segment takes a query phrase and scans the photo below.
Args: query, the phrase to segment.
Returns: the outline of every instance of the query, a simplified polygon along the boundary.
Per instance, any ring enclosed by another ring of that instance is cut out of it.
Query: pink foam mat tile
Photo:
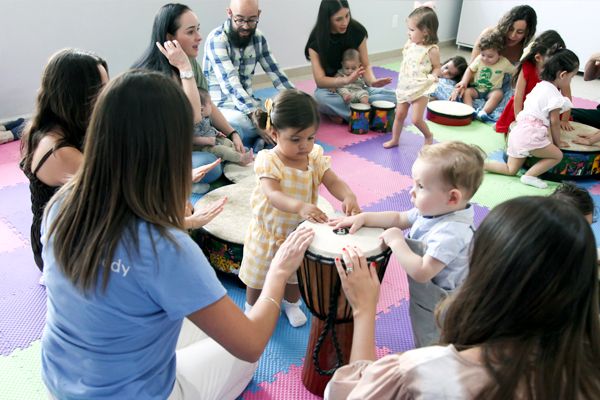
[[[379,359],[389,354],[393,353],[391,350],[386,347],[376,347],[376,355],[377,359]]]
[[[595,101],[577,97],[572,98],[573,102],[573,106],[574,108],[595,109],[598,105],[599,103]]]
[[[322,398],[309,392],[302,383],[302,366],[291,365],[288,371],[275,374],[275,380],[272,382],[263,382],[258,384],[259,390],[252,392],[248,390],[242,394],[241,398],[245,400],[289,399],[300,400],[316,400]]]
[[[303,91],[312,95],[316,89],[316,84],[314,80],[310,79],[306,80],[304,80],[299,82],[295,82],[294,84],[298,90],[299,90]]]
[[[400,265],[392,253],[384,277],[381,283],[379,301],[377,305],[377,314],[389,312],[390,308],[393,306],[397,306],[404,301],[409,300],[409,292],[406,273]]]
[[[0,218],[0,254],[8,253],[20,248],[28,248],[29,242],[21,235],[16,230],[9,222],[2,218]]]
[[[331,168],[341,179],[349,185],[356,195],[361,206],[365,206],[376,202],[385,197],[406,189],[412,185],[412,180],[408,177],[395,172],[374,163],[339,149],[330,153],[332,157],[331,162]],[[328,200],[337,210],[341,210],[341,203],[330,194],[323,185],[320,189],[320,194]]]
[[[357,135],[359,134],[353,134],[348,131],[348,124],[337,124],[330,121],[325,117],[323,117],[322,121],[317,134],[317,139],[331,146],[340,148],[365,141],[382,136],[381,133],[370,132],[365,134]]]
[[[20,169],[18,165],[20,158],[20,141],[17,141],[5,144],[0,146],[0,188],[6,187],[20,183],[28,182],[28,180]]]

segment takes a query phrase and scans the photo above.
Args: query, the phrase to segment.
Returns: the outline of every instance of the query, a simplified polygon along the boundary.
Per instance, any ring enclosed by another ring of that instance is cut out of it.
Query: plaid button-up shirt
[[[246,115],[260,107],[259,101],[253,96],[252,79],[258,63],[268,75],[276,89],[281,90],[294,87],[285,74],[280,70],[276,60],[271,54],[267,41],[261,32],[257,29],[250,43],[243,49],[234,47],[229,41],[227,33],[232,28],[228,19],[223,25],[213,30],[206,39],[204,48],[203,65],[203,70],[208,82],[211,99],[218,107],[236,109]]]

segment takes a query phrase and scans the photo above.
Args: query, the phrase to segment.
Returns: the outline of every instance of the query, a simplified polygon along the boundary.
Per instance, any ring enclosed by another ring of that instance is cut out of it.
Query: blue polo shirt
[[[106,291],[102,289],[101,268],[96,289],[85,293],[74,286],[63,274],[54,257],[54,238],[49,237],[43,251],[47,297],[47,317],[42,339],[42,379],[53,396],[60,399],[166,399],[174,387],[176,366],[175,347],[184,317],[221,299],[227,293],[200,249],[184,231],[169,229],[174,241],[160,235],[157,228],[139,219],[135,226],[140,244],[136,250],[133,240],[124,236],[113,257],[103,268],[110,268],[110,278]],[[54,219],[57,209],[56,204],[50,211],[46,226]]]

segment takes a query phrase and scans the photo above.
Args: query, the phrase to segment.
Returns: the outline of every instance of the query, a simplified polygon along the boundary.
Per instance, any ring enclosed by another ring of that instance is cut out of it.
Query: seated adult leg
[[[333,117],[338,117],[347,121],[350,117],[350,109],[349,105],[345,103],[342,97],[338,94],[327,89],[321,88],[317,88],[314,94],[315,99],[317,102],[319,107],[319,111],[324,114]]]

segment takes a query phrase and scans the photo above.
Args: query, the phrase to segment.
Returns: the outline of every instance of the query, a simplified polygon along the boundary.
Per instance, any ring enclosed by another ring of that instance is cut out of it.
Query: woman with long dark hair
[[[43,252],[48,299],[48,310],[42,342],[42,379],[54,398],[139,399],[235,399],[251,380],[258,360],[271,336],[278,319],[286,281],[296,270],[314,234],[309,230],[299,230],[288,237],[273,260],[260,298],[247,316],[231,301],[202,252],[185,231],[185,201],[190,194],[191,154],[193,130],[193,112],[188,99],[175,80],[158,73],[135,70],[119,76],[108,85],[99,98],[90,123],[82,167],[48,204],[44,222],[47,241]]]
[[[315,97],[319,105],[319,111],[331,117],[332,120],[339,122],[350,119],[350,106],[344,102],[343,98],[333,90],[347,85],[362,77],[368,86],[369,101],[385,100],[396,103],[395,91],[382,88],[391,82],[391,78],[376,78],[372,71],[368,56],[367,41],[368,34],[364,26],[352,18],[347,0],[322,0],[320,6],[316,23],[305,46],[305,58],[311,62],[313,76],[317,85]],[[349,48],[358,50],[361,67],[348,76],[340,77],[335,76],[341,65],[343,52]]]
[[[378,276],[360,253],[350,249],[344,256],[345,263],[353,265],[353,273],[346,272],[338,260],[337,266],[346,295],[352,306],[354,315],[354,336],[349,365],[338,369],[328,387],[326,399],[438,398],[483,399],[597,399],[600,395],[600,331],[597,254],[594,237],[589,224],[578,209],[563,200],[546,197],[519,197],[498,205],[488,215],[475,233],[472,243],[469,275],[461,288],[438,307],[438,320],[443,320],[440,346],[432,346],[387,356],[375,361],[375,313],[379,290]]]
[[[38,94],[35,113],[22,139],[22,158],[20,166],[29,180],[33,216],[30,239],[35,261],[39,269],[43,270],[41,234],[40,230],[42,217],[46,204],[59,187],[66,183],[81,165],[83,144],[87,127],[96,98],[102,87],[108,80],[108,70],[106,62],[93,53],[72,49],[64,49],[51,56],[42,76],[41,87]]]

